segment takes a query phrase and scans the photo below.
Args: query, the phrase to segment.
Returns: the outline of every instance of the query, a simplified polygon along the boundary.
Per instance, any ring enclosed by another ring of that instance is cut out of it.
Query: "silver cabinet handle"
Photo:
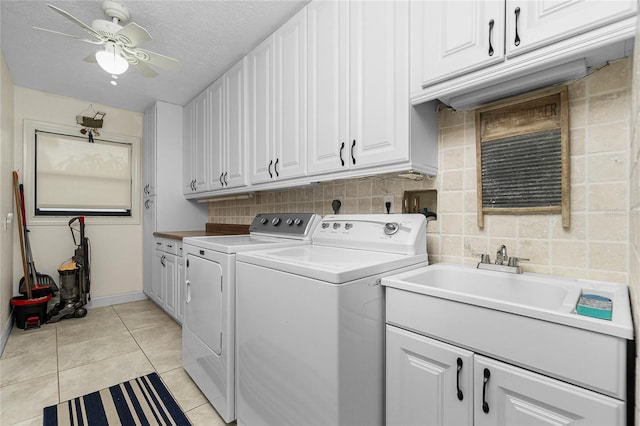
[[[228,182],[227,179],[228,171],[227,173],[225,170],[223,179],[224,181],[224,185],[227,186],[228,186]]]
[[[271,169],[273,162],[273,160],[271,160],[268,166],[268,172],[270,176],[270,178],[273,178],[273,175]]]
[[[341,167],[342,165],[344,168],[345,163],[344,162],[343,155],[343,151],[345,147],[345,143],[343,142],[342,141],[340,148],[339,155],[341,163]]]
[[[279,178],[279,174],[277,166],[278,166],[279,160],[278,158],[277,158],[274,165],[274,170],[277,178],[278,176]]]

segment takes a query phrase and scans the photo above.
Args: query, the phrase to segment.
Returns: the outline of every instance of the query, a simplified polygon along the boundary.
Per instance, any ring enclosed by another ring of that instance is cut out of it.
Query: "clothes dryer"
[[[248,235],[215,236],[184,238],[183,244],[186,272],[186,295],[185,312],[182,327],[182,365],[226,423],[236,419],[235,386],[235,316],[236,254],[252,250],[309,245],[313,231],[321,219],[318,215],[310,213],[300,214],[287,213],[283,214],[259,214],[253,219]]]

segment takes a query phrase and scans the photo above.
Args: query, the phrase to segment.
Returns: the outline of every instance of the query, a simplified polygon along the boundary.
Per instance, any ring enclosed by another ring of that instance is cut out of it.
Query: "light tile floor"
[[[217,426],[225,424],[181,366],[181,327],[150,300],[146,300],[88,310],[86,318],[76,319],[66,319],[53,324],[47,324],[38,329],[22,330],[14,326],[0,361],[0,425],[42,425],[42,409],[47,406],[114,385],[154,371],[158,373],[193,425]]]

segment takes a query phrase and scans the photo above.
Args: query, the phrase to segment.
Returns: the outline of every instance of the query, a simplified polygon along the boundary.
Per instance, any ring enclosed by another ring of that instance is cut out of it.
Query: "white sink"
[[[478,269],[473,266],[455,264],[439,263],[382,279],[382,284],[385,286],[464,303],[586,329],[629,339],[633,338],[628,291],[627,287],[620,284],[583,280],[532,273],[515,274]],[[610,298],[613,302],[613,317],[611,321],[588,317],[576,314],[575,307],[581,294],[596,294]]]

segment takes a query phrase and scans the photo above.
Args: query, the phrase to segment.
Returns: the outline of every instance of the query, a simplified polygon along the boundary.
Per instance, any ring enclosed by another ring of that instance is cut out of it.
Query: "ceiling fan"
[[[155,66],[171,70],[180,70],[180,62],[173,58],[150,51],[138,48],[137,46],[152,39],[148,31],[132,21],[123,27],[120,23],[129,20],[130,14],[127,8],[111,0],[105,0],[102,6],[105,13],[111,20],[100,19],[92,21],[91,26],[84,23],[67,12],[51,4],[47,5],[55,11],[78,25],[95,38],[89,39],[67,34],[52,30],[36,27],[36,29],[76,39],[88,43],[105,46],[103,50],[91,54],[83,59],[87,62],[96,62],[107,72],[113,75],[118,75],[124,73],[130,65],[134,67],[146,77],[154,77],[159,74],[148,65]]]

